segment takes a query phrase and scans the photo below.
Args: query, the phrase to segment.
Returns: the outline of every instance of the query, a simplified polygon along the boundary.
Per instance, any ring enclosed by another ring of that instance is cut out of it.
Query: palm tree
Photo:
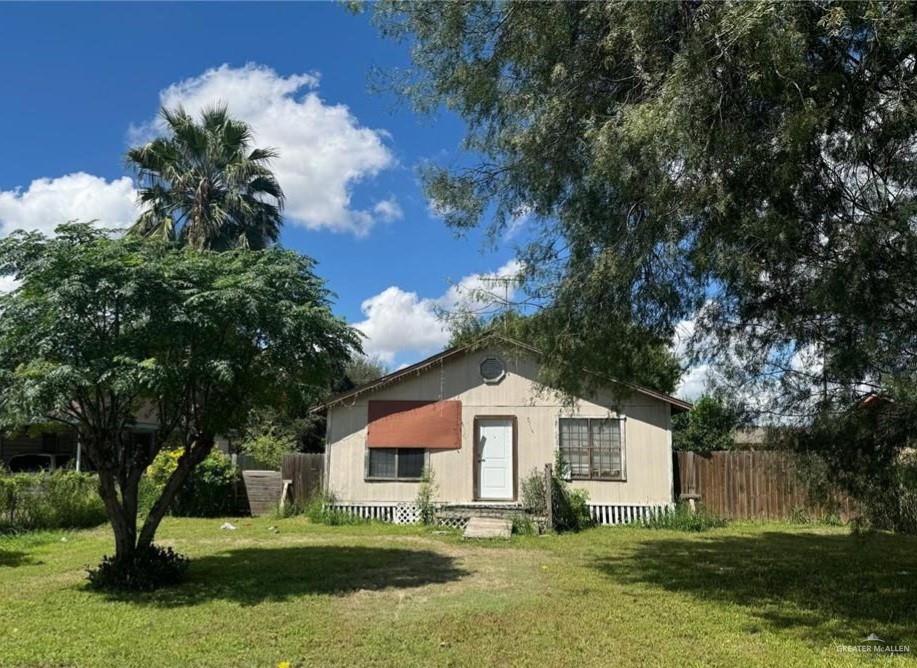
[[[199,250],[225,250],[233,248],[263,249],[276,242],[282,224],[283,192],[267,163],[277,155],[272,149],[251,148],[252,134],[246,123],[230,118],[225,107],[206,109],[202,112],[200,125],[180,107],[174,110],[162,109],[161,114],[168,130],[167,135],[130,150],[127,155],[128,162],[136,169],[140,185],[139,198],[143,211],[131,230],[133,234],[175,240]]]

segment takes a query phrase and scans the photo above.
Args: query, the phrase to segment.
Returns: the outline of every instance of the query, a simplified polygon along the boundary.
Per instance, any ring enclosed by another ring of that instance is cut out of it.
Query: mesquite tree
[[[0,426],[20,425],[33,421],[64,423],[76,429],[88,457],[98,471],[100,490],[116,540],[116,563],[129,564],[137,552],[151,545],[157,528],[173,498],[196,465],[213,449],[216,437],[242,427],[251,410],[291,401],[304,401],[312,393],[322,392],[359,347],[358,334],[331,313],[328,291],[313,272],[311,259],[283,250],[204,252],[132,237],[116,238],[85,225],[64,225],[53,239],[37,233],[17,232],[0,242],[0,273],[12,274],[20,283],[16,290],[0,297]],[[137,516],[138,486],[143,473],[166,442],[178,443],[183,451],[177,467],[140,528]],[[155,439],[135,439],[130,430],[138,418],[158,423]]]
[[[391,1],[370,5],[384,34],[406,42],[414,66],[393,76],[390,83],[425,112],[446,106],[467,121],[466,158],[424,170],[427,191],[450,226],[462,229],[484,224],[496,235],[523,214],[534,228],[532,245],[524,249],[526,288],[543,302],[539,328],[546,333],[548,360],[570,384],[582,381],[581,367],[611,369],[620,377],[634,377],[649,345],[670,340],[681,320],[696,319],[695,354],[717,363],[727,381],[788,421],[843,407],[872,390],[907,401],[917,381],[917,22],[915,3],[791,2],[486,2],[412,3]]]

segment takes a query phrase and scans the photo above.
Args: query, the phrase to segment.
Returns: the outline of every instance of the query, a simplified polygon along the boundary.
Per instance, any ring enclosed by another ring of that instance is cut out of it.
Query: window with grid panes
[[[624,480],[623,461],[622,420],[602,418],[561,418],[559,422],[560,450],[565,461],[568,465],[572,479]]]

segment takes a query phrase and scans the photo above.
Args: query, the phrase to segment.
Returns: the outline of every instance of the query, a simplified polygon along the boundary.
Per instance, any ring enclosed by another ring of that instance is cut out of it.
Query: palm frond
[[[138,199],[144,209],[130,233],[174,239],[198,249],[265,248],[277,241],[282,224],[283,192],[267,163],[278,155],[273,148],[251,148],[252,134],[248,125],[231,117],[224,104],[204,109],[198,122],[180,107],[160,110],[168,135],[127,151],[127,161],[136,171],[140,185]]]

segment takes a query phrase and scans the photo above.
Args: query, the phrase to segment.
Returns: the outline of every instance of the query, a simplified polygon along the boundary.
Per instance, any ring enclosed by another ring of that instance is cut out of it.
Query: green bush
[[[419,511],[421,523],[425,525],[432,525],[435,521],[436,509],[435,500],[438,490],[438,486],[435,480],[434,472],[430,468],[425,468],[418,491],[417,497],[415,502]]]
[[[332,494],[327,496],[314,498],[308,505],[305,510],[306,516],[314,523],[332,526],[365,524],[369,521],[345,510],[334,508],[335,498]]]
[[[83,528],[98,526],[106,521],[104,505],[98,494],[98,484],[96,475],[72,471],[60,470],[50,473],[25,473],[0,475],[0,530],[8,531]]]
[[[539,530],[537,525],[529,515],[518,513],[520,514],[514,514],[511,519],[512,525],[512,533],[518,535],[530,536],[539,534]]]
[[[129,563],[121,563],[113,557],[105,556],[97,568],[87,570],[90,588],[101,590],[150,591],[163,587],[177,584],[183,579],[188,567],[188,558],[175,552],[169,547],[160,547],[152,544],[147,550],[138,551]]]
[[[174,516],[193,517],[212,517],[236,514],[235,488],[240,476],[238,469],[233,465],[229,457],[218,451],[213,451],[204,461],[197,465],[177,494],[170,507],[170,511]],[[180,450],[163,450],[156,458],[146,472],[146,481],[141,482],[139,504],[141,511],[148,510],[158,497],[175,468],[181,454]]]
[[[533,469],[531,473],[521,481],[521,497],[523,506],[527,511],[535,514],[544,516],[546,513],[546,500],[544,480],[544,475],[536,469]]]
[[[588,493],[583,490],[571,488],[566,479],[568,467],[558,451],[551,481],[552,489],[553,529],[557,531],[579,531],[594,525],[588,507]],[[544,475],[534,469],[521,483],[523,505],[528,512],[543,516],[547,514],[547,498]]]
[[[582,490],[572,488],[565,481],[554,478],[554,512],[553,517],[555,531],[579,531],[592,526],[593,522],[588,506],[588,493]]]
[[[653,529],[663,529],[690,532],[701,532],[709,529],[725,527],[728,523],[724,519],[717,517],[700,506],[694,512],[686,503],[678,503],[673,510],[668,511],[657,514],[650,518],[641,522],[642,527]]]
[[[155,502],[162,493],[163,485],[154,480],[147,474],[142,477],[138,486],[138,513],[144,516],[148,514]]]

